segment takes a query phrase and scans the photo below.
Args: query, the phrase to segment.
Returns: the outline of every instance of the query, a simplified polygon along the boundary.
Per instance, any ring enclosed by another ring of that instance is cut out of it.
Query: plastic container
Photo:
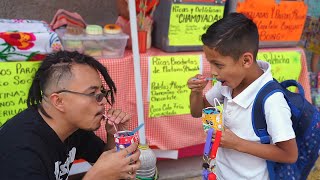
[[[129,36],[123,33],[118,33],[120,34],[115,34],[109,35],[111,34],[91,35],[69,35],[65,34],[62,38],[62,41],[64,49],[68,51],[77,51],[96,58],[119,58],[123,57],[125,49]]]
[[[119,151],[128,147],[132,144],[136,142],[139,142],[139,139],[137,134],[131,134],[130,135],[131,131],[119,131],[114,134],[114,135],[116,147],[117,151]]]
[[[178,1],[170,0],[161,0],[154,14],[154,20],[152,36],[152,45],[167,52],[190,51],[198,51],[202,50],[202,43],[200,37],[212,23],[222,18],[224,13],[225,0],[203,0],[199,1],[195,0],[182,0]]]

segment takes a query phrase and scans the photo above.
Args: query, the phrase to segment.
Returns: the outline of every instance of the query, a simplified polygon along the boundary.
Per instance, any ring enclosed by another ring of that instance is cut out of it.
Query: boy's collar
[[[233,97],[233,102],[244,108],[248,108],[250,105],[254,100],[259,90],[264,84],[270,80],[272,80],[271,68],[269,63],[262,61],[257,61],[259,66],[264,72],[260,77],[253,82],[245,89],[239,94],[234,98]],[[221,93],[226,97],[230,100],[232,96],[231,95],[232,92],[228,86],[227,88],[223,88]]]

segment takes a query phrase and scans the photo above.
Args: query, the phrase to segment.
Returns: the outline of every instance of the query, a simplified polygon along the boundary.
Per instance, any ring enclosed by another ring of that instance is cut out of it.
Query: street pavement
[[[201,180],[202,164],[202,157],[200,156],[195,156],[197,157],[180,158],[182,159],[174,160],[158,160],[157,162],[157,166],[159,173],[159,180]]]

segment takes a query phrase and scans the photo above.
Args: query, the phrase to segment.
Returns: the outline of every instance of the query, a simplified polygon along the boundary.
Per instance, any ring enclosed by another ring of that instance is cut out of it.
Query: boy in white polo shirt
[[[221,140],[216,159],[216,174],[219,180],[246,180],[250,179],[263,180],[269,179],[266,160],[284,163],[292,163],[297,160],[298,152],[294,132],[292,128],[291,115],[289,107],[282,93],[278,92],[269,97],[265,103],[265,117],[267,124],[267,129],[271,139],[271,144],[261,144],[253,129],[251,115],[253,102],[258,92],[268,81],[272,80],[271,68],[269,63],[256,60],[258,50],[259,38],[257,27],[254,22],[243,15],[239,13],[232,13],[211,25],[202,37],[204,45],[203,49],[210,66],[212,75],[217,78],[218,82],[203,96],[203,90],[208,82],[205,77],[199,74],[193,77],[188,80],[188,86],[191,90],[190,99],[190,103],[191,113],[193,117],[201,117],[203,108],[213,106],[215,97],[224,104],[223,115],[225,130],[223,131]]]

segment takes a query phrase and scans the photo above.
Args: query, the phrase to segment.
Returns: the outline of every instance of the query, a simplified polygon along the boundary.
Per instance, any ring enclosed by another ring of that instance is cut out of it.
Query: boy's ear
[[[243,66],[248,68],[249,67],[254,63],[254,59],[252,53],[247,52],[243,54],[241,58],[242,60],[242,64]]]

